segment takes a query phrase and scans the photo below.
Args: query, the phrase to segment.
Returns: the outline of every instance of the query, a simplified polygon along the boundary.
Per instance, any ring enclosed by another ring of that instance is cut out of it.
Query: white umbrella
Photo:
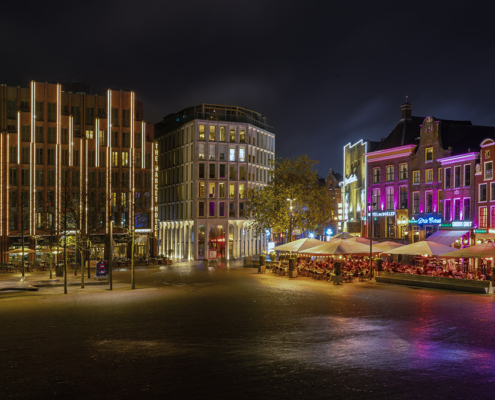
[[[429,241],[421,241],[415,243],[403,246],[393,250],[383,251],[383,253],[392,254],[412,255],[439,256],[452,251],[454,248],[447,246],[435,242]]]
[[[295,241],[278,246],[273,249],[279,251],[284,251],[299,252],[303,250],[326,243],[316,239],[307,238],[303,238]]]

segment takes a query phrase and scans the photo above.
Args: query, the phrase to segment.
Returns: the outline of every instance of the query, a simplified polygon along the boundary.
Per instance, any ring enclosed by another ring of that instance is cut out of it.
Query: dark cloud
[[[481,9],[479,2],[453,1],[379,2],[287,1],[134,1],[124,0],[76,3],[56,1],[40,2],[11,2],[3,6],[0,21],[3,52],[0,74],[2,83],[26,85],[30,79],[45,81],[82,79],[100,89],[109,87],[131,89],[146,103],[146,118],[154,122],[189,105],[205,102],[240,105],[257,111],[267,116],[277,135],[277,155],[284,157],[305,154],[320,161],[320,174],[324,175],[330,167],[342,171],[342,145],[364,138],[377,140],[387,135],[400,118],[400,106],[407,94],[414,106],[412,114],[442,118],[469,120],[476,124],[495,125],[493,72],[495,68],[495,45],[492,26],[493,5]]]

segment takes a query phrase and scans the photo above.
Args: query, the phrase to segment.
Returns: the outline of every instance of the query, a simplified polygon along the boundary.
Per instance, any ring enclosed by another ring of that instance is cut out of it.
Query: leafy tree
[[[266,186],[258,188],[251,188],[247,192],[246,210],[251,219],[250,225],[258,235],[263,233],[266,229],[289,230],[290,222],[290,203],[287,199],[293,198],[293,207],[292,226],[294,230],[319,232],[329,220],[331,201],[324,187],[319,185],[317,172],[314,168],[318,161],[310,159],[305,155],[292,159],[288,158],[271,161],[273,169],[269,171],[269,181]]]

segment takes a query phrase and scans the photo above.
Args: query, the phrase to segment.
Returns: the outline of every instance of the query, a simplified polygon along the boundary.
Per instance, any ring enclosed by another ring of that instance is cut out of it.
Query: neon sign
[[[416,220],[415,219],[409,220],[409,223],[412,224],[416,224],[420,225],[425,224],[442,224],[442,219],[433,217],[424,218],[421,217]]]
[[[471,228],[473,222],[471,221],[452,221],[452,227],[464,227]]]
[[[373,212],[373,217],[391,216],[395,216],[395,211],[380,211],[376,212]],[[368,216],[371,216],[371,213],[368,213]]]
[[[348,178],[344,178],[344,185],[346,185],[351,183],[357,181],[357,177],[356,174],[351,174]]]

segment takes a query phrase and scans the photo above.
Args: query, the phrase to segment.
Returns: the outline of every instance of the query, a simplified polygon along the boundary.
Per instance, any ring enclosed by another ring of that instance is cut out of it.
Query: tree
[[[292,205],[292,230],[320,232],[329,220],[331,201],[327,195],[325,188],[319,185],[317,172],[314,168],[318,161],[310,159],[305,155],[295,158],[279,159],[270,163],[273,169],[269,171],[269,180],[266,186],[258,188],[250,188],[247,192],[246,210],[250,218],[250,226],[259,235],[263,233],[268,229],[274,229],[289,230],[290,222],[290,203],[287,199],[293,198]]]

